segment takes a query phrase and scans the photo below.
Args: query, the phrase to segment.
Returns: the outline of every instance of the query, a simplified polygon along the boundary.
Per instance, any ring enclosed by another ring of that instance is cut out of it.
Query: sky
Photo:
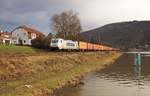
[[[64,11],[72,10],[77,13],[81,21],[82,27],[82,31],[90,30],[95,28],[100,27],[106,24],[117,22],[127,21],[140,20],[138,21],[145,20],[150,20],[150,0],[1,0],[0,5],[0,29],[4,30],[5,31],[10,31],[14,29],[16,27],[22,25],[26,25],[34,28],[46,34],[54,32],[51,29],[51,19],[54,14],[58,14]]]

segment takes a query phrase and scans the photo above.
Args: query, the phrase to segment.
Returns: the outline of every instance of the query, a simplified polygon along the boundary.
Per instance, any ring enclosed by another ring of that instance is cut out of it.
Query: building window
[[[24,43],[26,43],[26,40],[24,40]]]
[[[31,34],[32,39],[36,38],[36,34],[34,33]]]
[[[26,34],[27,33],[24,33],[24,37]]]

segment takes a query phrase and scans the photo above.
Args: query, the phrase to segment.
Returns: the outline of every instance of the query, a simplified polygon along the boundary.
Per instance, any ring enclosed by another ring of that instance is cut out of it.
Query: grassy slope
[[[46,53],[42,54],[36,53],[38,55],[21,55],[13,57],[12,56],[12,55],[5,56],[1,56],[0,63],[0,96],[46,96],[59,86],[63,85],[75,77],[78,77],[98,67],[98,66],[102,68],[102,67],[115,59],[120,55],[118,54],[110,54],[92,53],[94,52],[86,53],[54,53],[50,52],[52,53]],[[16,46],[12,46],[10,47],[14,49],[10,49],[8,48],[10,53],[11,52],[10,50],[16,50],[17,53],[23,50],[23,53],[33,52],[34,53],[36,52],[33,48]],[[30,85],[33,87],[29,88],[25,87],[25,85]],[[2,48],[1,46],[2,50],[6,50]],[[20,51],[17,50],[19,48]]]
[[[40,51],[40,50],[27,46],[20,46],[10,45],[6,46],[4,45],[0,45],[0,54],[16,54],[21,53],[21,54],[25,53],[26,54],[27,53],[32,54],[38,52],[36,51]]]

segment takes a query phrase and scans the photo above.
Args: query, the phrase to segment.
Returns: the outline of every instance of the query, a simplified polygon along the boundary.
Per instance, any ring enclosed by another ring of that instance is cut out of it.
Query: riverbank
[[[120,53],[114,53],[94,52],[84,52],[86,53],[80,52],[54,52],[47,52],[49,53],[42,52],[38,52],[40,53],[31,54],[5,55],[7,54],[2,55],[1,53],[0,58],[0,96],[48,96],[54,92],[56,90],[57,90],[67,84],[76,84],[80,78],[89,72],[90,72],[97,69],[103,68],[107,66],[117,58],[120,56]]]

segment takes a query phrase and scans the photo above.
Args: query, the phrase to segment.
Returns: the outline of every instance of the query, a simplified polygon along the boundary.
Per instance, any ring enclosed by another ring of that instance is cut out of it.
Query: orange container
[[[101,52],[104,48],[104,46],[103,45],[99,45],[99,50],[101,50]]]
[[[94,44],[94,50],[98,50],[99,49],[97,44]]]
[[[79,49],[84,50],[88,49],[87,48],[87,42],[79,41]]]
[[[96,50],[96,44],[93,44],[94,48],[93,46],[93,49]]]
[[[103,51],[107,50],[107,47],[105,46],[103,46]]]
[[[101,50],[101,45],[98,45],[98,50]]]
[[[97,43],[96,47],[98,51],[99,49],[99,45]]]
[[[93,50],[95,50],[95,44],[93,44]]]
[[[92,43],[88,43],[87,45],[87,49],[90,50],[94,49],[93,48],[93,44]]]

